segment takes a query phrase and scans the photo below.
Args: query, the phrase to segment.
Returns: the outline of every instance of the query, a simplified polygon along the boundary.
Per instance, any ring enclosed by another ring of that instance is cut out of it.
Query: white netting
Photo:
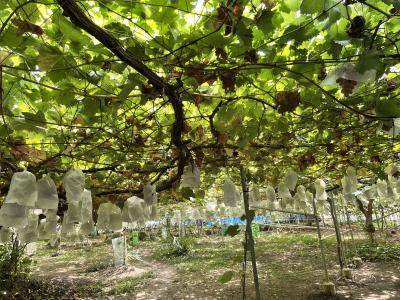
[[[59,200],[56,186],[54,182],[49,176],[46,176],[37,181],[37,191],[38,191],[36,207],[42,209],[57,209]]]
[[[151,183],[147,183],[144,188],[143,191],[144,200],[146,204],[147,205],[149,206],[157,204],[157,197],[156,188],[155,186],[150,184]]]
[[[121,229],[119,225],[122,227],[122,222],[121,209],[117,206],[115,204],[111,203],[107,202],[109,203],[102,203],[99,207],[98,211],[97,212],[98,215],[97,220],[97,229],[100,230],[105,231],[109,230],[118,231]]]
[[[27,225],[27,215],[26,217],[27,208],[16,203],[3,203],[0,209],[0,225],[6,227],[10,227],[21,228]]]
[[[66,189],[66,194],[68,203],[74,202],[78,202],[82,193],[84,190],[85,183],[85,179],[84,175],[82,171],[78,169],[73,169],[75,170],[70,170],[64,175],[63,180],[63,184],[65,191]]]
[[[37,196],[36,178],[35,175],[27,171],[17,172],[13,174],[11,181],[9,190],[4,203],[16,203],[22,206],[31,207],[35,207]]]
[[[123,235],[122,237],[120,237],[112,239],[112,243],[114,258],[114,266],[119,267],[117,266],[122,266],[126,264],[126,239]]]
[[[181,187],[196,188],[200,187],[200,171],[196,165],[195,164],[191,164],[187,166],[185,166],[181,181]]]
[[[289,189],[289,190],[294,191],[297,183],[298,178],[298,174],[292,170],[289,170],[286,175],[284,179],[284,181]]]
[[[314,184],[316,193],[315,195],[315,199],[318,201],[323,201],[327,200],[328,197],[325,188],[326,190],[326,185],[324,181],[321,179],[317,179]]]
[[[223,201],[226,207],[236,207],[238,204],[239,199],[240,201],[240,193],[239,191],[230,178],[226,178],[224,183],[223,186],[223,193],[224,191],[223,197]]]

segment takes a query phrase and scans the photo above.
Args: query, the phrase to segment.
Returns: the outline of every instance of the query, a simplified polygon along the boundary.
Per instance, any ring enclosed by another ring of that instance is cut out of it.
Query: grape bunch
[[[357,81],[349,79],[343,78],[339,78],[335,81],[341,86],[342,89],[341,90],[343,94],[347,97],[347,96],[351,95],[354,89],[357,84]]]

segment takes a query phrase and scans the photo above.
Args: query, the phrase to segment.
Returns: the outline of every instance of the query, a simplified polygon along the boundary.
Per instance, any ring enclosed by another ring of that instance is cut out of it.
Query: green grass
[[[381,261],[386,262],[400,262],[400,242],[390,241],[380,240],[382,241],[377,241],[373,243],[366,241],[356,241],[356,246],[354,250],[349,253],[350,256],[356,256],[360,257],[364,260],[377,262]]]
[[[218,237],[214,239],[210,239],[210,237],[204,237],[198,238],[191,248],[187,255],[181,256],[166,256],[163,251],[162,247],[154,252],[154,257],[172,265],[176,267],[178,272],[183,273],[187,272],[194,273],[204,273],[213,270],[217,270],[225,268],[230,268],[239,267],[243,257],[242,234],[234,237]],[[256,240],[255,250],[258,257],[268,257],[269,255],[286,254],[293,260],[306,258],[313,259],[319,256],[319,246],[317,237],[315,233],[293,234],[290,233],[280,234],[262,232],[260,239]],[[334,249],[335,242],[334,237],[330,237],[323,242],[328,250],[328,255],[334,259],[335,254]]]
[[[88,294],[92,295],[100,293],[104,290],[102,290],[102,285],[99,283],[91,283],[87,284],[83,284],[78,286],[77,288],[77,292],[78,292],[81,294]]]
[[[130,293],[134,293],[143,288],[146,284],[148,280],[154,278],[155,276],[154,272],[148,271],[150,272],[145,272],[135,277],[130,277],[122,279],[114,284],[114,285],[107,294],[111,295],[116,295]]]
[[[83,270],[82,269],[82,273],[90,273],[100,271],[108,268],[112,266],[112,264],[108,262],[97,262],[93,264],[88,266]]]

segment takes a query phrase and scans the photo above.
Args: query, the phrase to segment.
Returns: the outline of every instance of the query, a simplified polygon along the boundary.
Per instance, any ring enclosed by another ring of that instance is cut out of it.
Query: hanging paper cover
[[[289,189],[285,182],[281,182],[278,186],[278,196],[283,199],[284,198],[290,198],[292,197]]]
[[[357,191],[357,187],[356,183],[353,182],[349,176],[344,176],[341,180],[342,187],[344,195],[345,194],[351,194]]]
[[[16,203],[22,206],[31,207],[35,207],[37,199],[37,194],[36,179],[35,175],[27,171],[21,172],[16,172],[12,177],[8,193],[5,200],[5,203]]]
[[[0,228],[0,243],[7,243],[11,241],[11,235],[12,233],[10,229],[3,226],[3,227]]]
[[[275,189],[273,187],[269,186],[266,189],[266,198],[268,202],[275,202],[276,200],[276,196]]]
[[[91,191],[84,189],[83,194],[82,192],[80,201],[81,205],[81,222],[84,223],[91,222],[93,219],[93,211]]]
[[[307,201],[306,196],[306,190],[304,186],[303,185],[299,185],[296,190],[296,194],[295,194],[294,198],[296,202],[305,202]]]
[[[384,170],[387,175],[391,175],[391,176],[395,175],[399,173],[399,167],[395,164],[394,163],[390,165],[385,168],[385,170]]]
[[[117,212],[115,212],[111,214],[110,215],[110,227],[109,229],[114,232],[117,232],[122,230],[122,222],[121,211]]]
[[[63,180],[63,184],[64,188],[66,191],[67,200],[69,203],[72,202],[76,202],[80,200],[81,195],[84,190],[85,182],[85,178],[83,173],[82,170],[78,169],[72,169],[74,170],[70,170],[64,175]]]
[[[46,176],[37,181],[37,191],[38,191],[36,207],[42,209],[57,209],[59,201],[58,194],[56,186],[54,182],[49,176]]]
[[[311,191],[306,191],[306,195],[307,203],[312,205],[314,197],[313,193],[309,192]]]
[[[387,182],[384,180],[378,179],[376,184],[377,194],[379,198],[386,198],[388,197]]]
[[[79,201],[77,202],[70,202],[68,205],[67,213],[68,211],[67,218],[68,223],[78,223],[82,221],[82,217],[81,208],[82,203]]]
[[[181,181],[181,187],[196,188],[200,187],[200,171],[196,165],[197,164],[190,164],[186,166],[185,166]]]
[[[157,198],[156,187],[153,185],[149,183],[147,183],[144,188],[143,191],[144,200],[146,204],[147,205],[149,206],[157,204]]]
[[[223,201],[226,207],[227,206],[232,207],[236,207],[238,202],[240,198],[240,193],[239,191],[234,184],[231,179],[227,178],[226,178],[224,183],[223,186],[223,193],[224,191],[223,197]]]
[[[88,236],[93,233],[94,229],[94,222],[92,220],[88,220],[90,221],[83,222],[80,227],[79,232],[80,235],[84,236]]]
[[[27,215],[26,217],[27,208],[16,203],[3,203],[0,209],[0,226],[21,228],[27,225]]]
[[[159,218],[158,213],[157,205],[153,205],[149,207],[151,210],[150,216],[150,220],[154,220],[153,221],[158,219]]]
[[[64,216],[62,222],[61,230],[61,234],[63,237],[72,236],[76,229],[75,228],[75,224],[71,222],[69,222],[68,217],[68,213],[69,215],[68,209],[64,214]]]
[[[35,214],[33,210],[28,210],[27,213],[27,225],[22,228],[20,228],[17,230],[19,237],[21,243],[24,244],[35,242],[37,241],[38,237],[38,215]]]
[[[177,224],[181,222],[182,220],[181,211],[178,209],[177,209],[173,211],[173,217],[172,215],[171,221],[173,224]]]
[[[258,205],[261,199],[261,196],[260,191],[258,187],[254,185],[253,184],[249,194],[249,201],[251,204],[252,205]]]
[[[315,199],[318,201],[323,201],[327,200],[328,197],[325,188],[326,190],[326,185],[324,181],[321,179],[317,179],[314,184],[316,192]]]
[[[354,186],[355,185],[357,184],[357,176],[356,169],[354,167],[350,166],[346,169],[346,174],[349,178],[351,182],[352,182]]]
[[[118,226],[120,221],[122,226],[121,210],[119,207],[112,203],[107,202],[107,203],[101,203],[97,212],[98,217],[97,218],[97,229],[100,230],[104,231],[116,229],[119,230]]]
[[[297,183],[298,178],[298,174],[292,170],[289,170],[286,175],[284,179],[284,181],[286,185],[289,189],[290,191],[294,191]]]
[[[130,222],[137,222],[142,225],[145,223],[146,217],[146,204],[144,200],[138,197],[134,196],[129,198],[128,198],[124,204],[124,208],[127,212]]]

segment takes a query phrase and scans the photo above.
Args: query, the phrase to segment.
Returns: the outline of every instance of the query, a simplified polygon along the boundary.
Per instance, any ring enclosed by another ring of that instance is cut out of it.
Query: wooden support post
[[[251,228],[251,220],[249,220],[249,191],[246,179],[245,171],[243,165],[240,165],[240,170],[242,189],[243,192],[244,206],[246,218],[246,233],[247,241],[249,248],[251,256],[253,273],[254,283],[256,295],[256,300],[260,300],[261,298],[259,286],[258,275],[256,261],[255,250],[254,245],[254,241]]]
[[[316,222],[317,231],[319,244],[324,271],[325,277],[325,282],[328,283],[329,281],[328,271],[327,268],[325,254],[324,246],[322,241],[321,232],[319,224],[319,218],[316,206],[314,196],[312,202],[312,203],[314,215]]]
[[[341,274],[344,267],[343,252],[343,248],[342,244],[341,235],[337,218],[335,206],[334,201],[332,197],[329,197],[328,200],[330,206],[330,210],[332,218],[334,225],[336,237],[337,247],[338,258]]]

